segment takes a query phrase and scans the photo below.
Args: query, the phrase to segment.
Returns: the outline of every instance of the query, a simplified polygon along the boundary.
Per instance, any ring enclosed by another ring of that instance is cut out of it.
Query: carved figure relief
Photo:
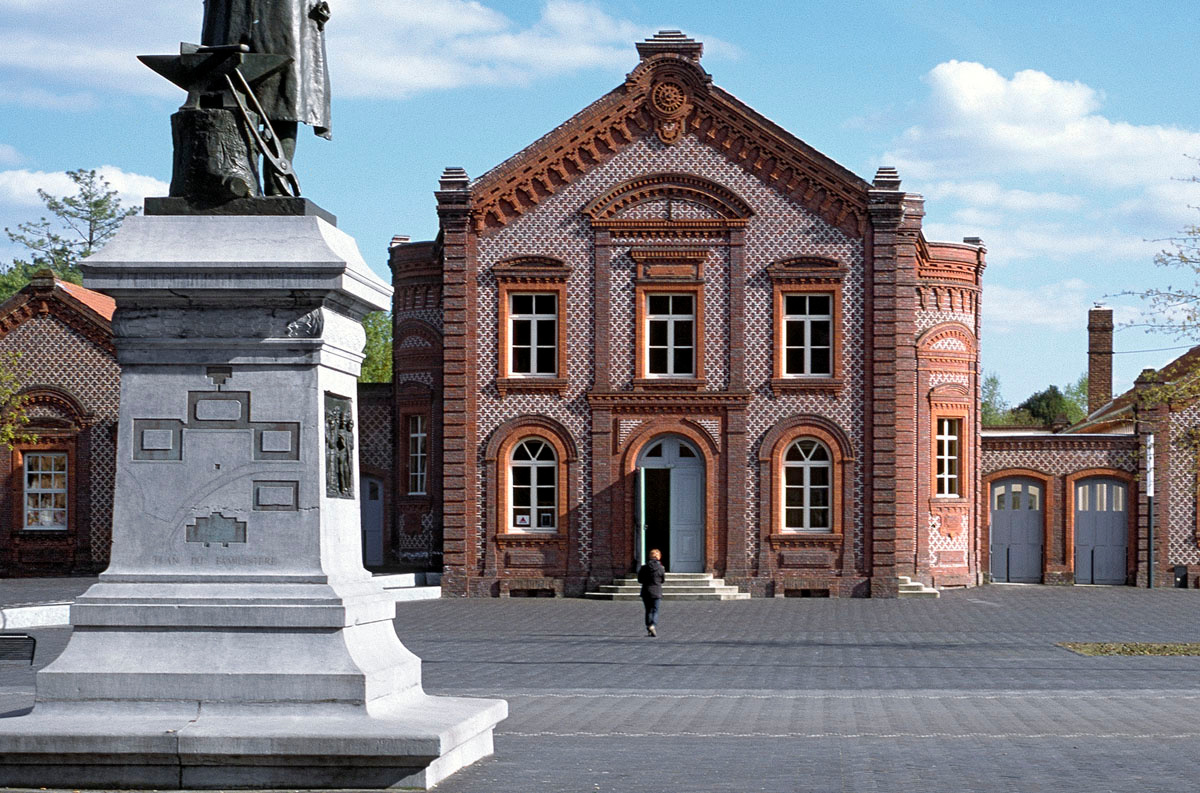
[[[337,498],[354,498],[353,462],[354,458],[354,437],[353,404],[350,399],[327,393],[325,397],[326,453],[326,496]]]

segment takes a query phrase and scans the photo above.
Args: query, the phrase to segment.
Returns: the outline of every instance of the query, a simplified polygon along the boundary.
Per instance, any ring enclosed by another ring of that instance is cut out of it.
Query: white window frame
[[[785,533],[832,533],[834,521],[834,476],[832,452],[826,444],[816,438],[804,436],[795,439],[787,445],[783,454],[780,481],[780,507],[781,531]],[[789,461],[787,457],[792,448],[805,441],[814,443],[825,451],[825,460],[806,459],[798,461]],[[788,521],[789,504],[787,496],[789,488],[799,489],[802,494],[802,526],[789,526]],[[827,472],[827,485],[812,485],[812,470],[823,467]],[[812,523],[812,513],[814,509],[824,509],[827,515],[827,525],[814,527]],[[828,493],[825,506],[814,506],[812,495],[816,489],[823,489]],[[788,470],[801,470],[802,482],[797,486],[788,485]]]
[[[408,495],[427,495],[427,471],[428,457],[427,450],[428,428],[426,416],[422,414],[408,415]]]
[[[644,340],[645,338],[646,374],[647,378],[695,378],[697,374],[697,309],[698,295],[693,292],[670,293],[656,292],[646,292],[646,296]],[[651,341],[652,337],[651,328],[655,322],[666,322],[667,337],[665,345],[654,345]],[[685,349],[691,349],[691,363],[690,370],[685,372],[677,372],[675,362],[676,352]],[[652,350],[666,349],[667,372],[655,372],[652,368]],[[691,325],[691,332],[686,344],[680,343],[676,336],[677,324],[688,321]],[[656,298],[667,298],[669,301],[667,314],[651,312],[652,301]],[[675,313],[675,299],[684,297],[690,299],[692,308],[690,313]]]
[[[558,484],[558,458],[554,446],[545,438],[533,436],[522,439],[513,447],[508,459],[508,500],[506,520],[509,532],[520,533],[554,533],[558,531],[558,505],[559,501]],[[553,496],[549,505],[537,504],[538,491],[548,487],[552,488]],[[529,485],[518,485],[516,481],[516,470],[520,468],[529,468]],[[517,507],[517,490],[529,490],[528,507]],[[518,523],[517,509],[528,510],[529,525]],[[538,459],[534,451],[540,445],[549,451],[550,459]],[[540,472],[550,470],[550,485],[540,484]],[[516,454],[523,448],[527,448],[531,459],[517,461]],[[547,510],[550,517],[551,525],[542,525],[541,516]]]
[[[935,444],[935,498],[962,498],[962,437],[963,419],[956,417],[938,417],[936,421]]]
[[[834,293],[784,292],[782,296],[782,332],[780,340],[781,370],[783,377],[794,378],[827,378],[833,376],[834,366],[834,320],[833,305],[835,298]],[[812,362],[812,354],[814,350],[826,350],[828,354],[828,368],[823,371],[813,371]],[[828,313],[816,314],[808,312],[809,300],[814,297],[825,297],[829,303]],[[828,342],[824,345],[813,345],[813,324],[824,323],[828,329]],[[802,345],[788,345],[789,329],[794,323],[803,327],[804,341]],[[803,371],[790,371],[788,350],[801,350],[803,355]],[[796,298],[804,298],[806,313],[788,313],[788,301]]]
[[[509,299],[508,334],[508,375],[517,378],[553,378],[558,376],[558,303],[559,295],[555,292],[511,292],[507,295]],[[529,371],[518,371],[516,367],[516,352],[518,347],[530,349],[530,364]],[[541,371],[538,366],[538,352],[545,349],[551,349],[552,370],[548,371]],[[517,323],[529,323],[529,345],[517,345]],[[531,312],[517,313],[515,309],[517,298],[531,297]],[[548,298],[554,303],[549,313],[537,311],[537,304],[540,298]],[[543,339],[538,327],[546,320],[552,323],[549,341]]]
[[[22,468],[22,531],[65,531],[69,529],[70,511],[70,498],[69,457],[65,451],[50,451],[23,453]],[[42,523],[42,516],[52,515],[57,512],[62,512],[62,522]],[[40,505],[48,499],[53,500],[55,495],[62,495],[62,507]],[[61,459],[61,470],[51,462],[48,468],[43,462]],[[61,475],[62,487],[55,487],[53,480]],[[50,485],[44,487],[42,483],[47,476],[51,477]],[[30,523],[31,511],[38,516],[35,523]],[[37,484],[32,484],[33,476],[37,476]],[[31,498],[36,504],[31,504]]]

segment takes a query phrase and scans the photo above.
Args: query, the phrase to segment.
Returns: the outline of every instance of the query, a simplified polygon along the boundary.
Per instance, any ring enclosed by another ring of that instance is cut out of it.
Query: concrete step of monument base
[[[683,600],[716,601],[749,599],[750,595],[742,592],[735,586],[726,586],[723,579],[713,577],[712,573],[667,573],[662,587],[664,600]],[[612,584],[599,586],[595,591],[585,593],[584,598],[611,600],[639,600],[641,587],[635,576],[615,580]]]
[[[428,789],[459,769],[493,753],[493,727],[507,716],[507,704],[500,700],[435,697],[419,694],[379,715],[368,715],[366,708],[331,706],[325,703],[259,703],[248,707],[208,702],[198,712],[196,702],[39,702],[29,714],[0,720],[0,787],[152,789],[275,788],[377,789],[398,787]]]
[[[898,576],[899,588],[898,597],[905,598],[936,598],[940,597],[940,591],[935,588],[925,586],[922,582],[913,582],[908,576]]]
[[[440,581],[441,577],[441,572],[420,572],[416,573],[374,574],[372,580],[381,586],[397,603],[421,600],[437,599],[441,597]]]

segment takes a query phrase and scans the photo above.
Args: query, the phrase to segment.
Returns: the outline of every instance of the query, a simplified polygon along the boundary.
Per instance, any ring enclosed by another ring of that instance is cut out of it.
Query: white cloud
[[[18,150],[13,146],[9,144],[0,143],[0,165],[15,165],[22,161],[22,156]]]
[[[984,334],[995,332],[1003,334],[1015,331],[1022,334],[1030,330],[1065,332],[1077,331],[1086,319],[1088,310],[1101,302],[1114,309],[1114,318],[1118,325],[1133,322],[1143,315],[1139,307],[1126,304],[1116,304],[1105,300],[1103,290],[1081,279],[1072,278],[1053,283],[1023,288],[1017,288],[996,284],[988,284],[983,307]]]
[[[973,206],[1015,211],[1076,211],[1086,203],[1082,196],[1051,192],[1033,192],[1022,189],[1006,188],[994,181],[941,181],[922,184],[922,191],[927,198],[933,200],[953,198],[969,203]]]
[[[1103,100],[1101,93],[1079,82],[1058,81],[1040,71],[1021,70],[1010,79],[978,63],[951,61],[937,65],[929,74],[930,98],[926,120],[907,130],[888,156],[912,177],[923,178],[961,168],[996,173],[1059,173],[1089,184],[1104,187],[1140,187],[1176,176],[1187,166],[1183,155],[1200,153],[1200,132],[1164,125],[1136,125],[1110,119],[1097,113]]]
[[[50,172],[19,169],[0,172],[0,203],[22,208],[29,207],[41,208],[43,204],[37,192],[40,189],[54,196],[72,195],[78,190],[65,172]],[[138,205],[147,196],[167,195],[169,184],[154,177],[128,172],[112,165],[104,165],[94,169],[118,192],[122,203],[128,206]]]
[[[549,76],[599,68],[625,71],[636,62],[632,43],[654,32],[580,0],[545,0],[537,19],[525,27],[485,3],[472,0],[338,0],[326,30],[335,92],[338,96],[395,99],[429,91],[481,85],[527,84]],[[135,60],[134,54],[177,52],[178,42],[198,40],[202,7],[200,0],[107,0],[102,5],[86,0],[0,0],[6,21],[0,31],[0,68],[7,72],[2,101],[42,107],[68,108],[95,101],[90,92],[135,94],[176,98],[178,90]],[[736,58],[736,48],[714,37],[702,37],[710,52]]]

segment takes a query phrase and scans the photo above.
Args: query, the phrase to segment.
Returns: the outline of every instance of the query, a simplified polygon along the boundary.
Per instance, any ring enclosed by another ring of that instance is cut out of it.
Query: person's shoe
[[[657,635],[656,627],[653,624],[648,627],[648,632],[651,637],[656,637]]]

